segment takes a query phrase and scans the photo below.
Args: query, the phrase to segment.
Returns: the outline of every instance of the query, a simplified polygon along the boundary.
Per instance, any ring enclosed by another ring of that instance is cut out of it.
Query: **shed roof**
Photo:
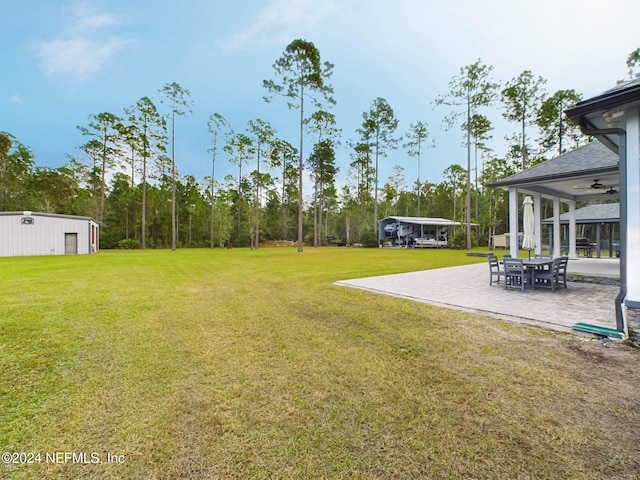
[[[620,221],[620,203],[610,203],[608,204],[594,204],[581,208],[575,210],[575,217],[576,223],[582,224],[599,223],[616,223]],[[560,214],[560,219],[561,223],[569,223],[569,213]],[[543,224],[553,224],[553,216],[542,221]]]
[[[15,211],[13,212],[0,212],[0,216],[26,216],[47,217],[60,218],[80,220],[92,221],[98,223],[94,218],[86,216],[81,216],[61,214],[48,213],[25,211]]]

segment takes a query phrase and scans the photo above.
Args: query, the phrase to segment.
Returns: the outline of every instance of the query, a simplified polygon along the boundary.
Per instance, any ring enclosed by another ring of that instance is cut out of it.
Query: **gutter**
[[[616,330],[620,332],[626,332],[623,307],[623,303],[627,293],[627,267],[626,263],[627,249],[627,181],[626,142],[626,130],[619,128],[596,129],[589,125],[586,119],[583,116],[580,121],[580,130],[586,135],[596,136],[600,137],[606,135],[618,135],[619,139],[618,147],[620,186],[619,184],[620,212],[620,290],[615,300],[616,316]]]

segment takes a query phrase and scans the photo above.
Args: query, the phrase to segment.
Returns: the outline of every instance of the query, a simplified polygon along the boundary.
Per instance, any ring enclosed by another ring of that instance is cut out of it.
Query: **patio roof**
[[[516,187],[523,192],[534,193],[573,200],[586,200],[610,196],[616,198],[619,181],[619,175],[618,156],[609,149],[599,142],[592,142],[574,150],[536,165],[489,185],[489,187],[505,188]]]
[[[619,207],[620,207],[619,203],[610,203],[608,204],[594,204],[575,210],[575,220],[577,224],[611,223],[618,223],[620,220]],[[569,213],[564,213],[560,215],[560,222],[565,224],[569,222]],[[542,223],[548,225],[553,224],[553,217],[548,218],[543,220]]]

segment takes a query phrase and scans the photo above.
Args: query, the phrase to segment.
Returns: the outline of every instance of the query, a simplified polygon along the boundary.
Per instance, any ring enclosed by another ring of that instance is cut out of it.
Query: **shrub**
[[[379,245],[377,235],[370,231],[366,231],[361,234],[360,238],[360,242],[364,247],[371,248],[377,248]]]
[[[454,237],[450,241],[450,247],[455,248],[462,249],[466,248],[466,232],[464,228],[460,228],[456,230]],[[473,231],[472,234],[472,247],[478,247],[478,241],[477,237]]]
[[[117,248],[120,249],[139,249],[141,245],[139,240],[135,239],[123,239],[118,242]]]

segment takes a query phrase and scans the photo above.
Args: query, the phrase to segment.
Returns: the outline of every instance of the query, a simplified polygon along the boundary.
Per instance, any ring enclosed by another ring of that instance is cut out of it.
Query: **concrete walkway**
[[[398,274],[340,281],[335,284],[414,300],[444,307],[489,315],[495,317],[562,331],[571,331],[572,324],[584,322],[615,328],[615,298],[619,290],[618,286],[567,281],[568,289],[562,288],[553,292],[547,289],[538,289],[533,291],[505,290],[504,284],[489,286],[489,265],[485,263]],[[569,272],[595,274],[593,268],[601,269],[599,276],[616,275],[617,261],[598,259],[569,260]],[[589,268],[589,263],[597,262],[595,267]]]

